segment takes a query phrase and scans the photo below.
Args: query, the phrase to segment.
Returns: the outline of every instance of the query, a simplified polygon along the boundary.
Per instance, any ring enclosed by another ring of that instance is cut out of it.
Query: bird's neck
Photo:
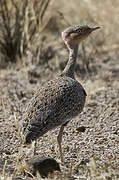
[[[78,52],[78,45],[77,45],[73,46],[73,47],[69,49],[69,59],[64,70],[63,70],[62,74],[66,76],[70,77],[74,79],[74,73],[76,61],[77,56]]]

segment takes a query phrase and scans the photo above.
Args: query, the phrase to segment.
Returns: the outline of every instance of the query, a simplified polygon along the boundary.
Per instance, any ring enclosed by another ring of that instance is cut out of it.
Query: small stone
[[[29,83],[32,84],[36,84],[37,82],[37,80],[32,78],[32,79],[29,80]]]
[[[50,157],[42,157],[36,156],[38,157],[35,157],[27,161],[27,163],[31,172],[29,173],[32,173],[35,177],[38,171],[39,173],[40,174],[42,178],[44,178],[48,177],[49,172],[50,173],[54,173],[52,172],[57,171],[61,172],[60,167],[56,160]]]
[[[85,132],[86,128],[85,126],[81,126],[75,129],[79,132]]]

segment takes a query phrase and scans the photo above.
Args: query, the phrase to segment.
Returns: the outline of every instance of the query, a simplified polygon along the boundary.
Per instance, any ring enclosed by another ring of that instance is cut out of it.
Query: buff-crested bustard
[[[69,50],[69,59],[67,63],[65,68],[61,74],[54,79],[51,80],[45,83],[45,85],[39,89],[38,90],[32,99],[31,99],[29,105],[28,103],[27,115],[23,122],[25,137],[25,143],[28,144],[35,140],[49,131],[61,125],[60,130],[57,139],[59,147],[60,155],[62,162],[63,158],[61,145],[63,132],[64,128],[69,121],[76,116],[83,110],[86,98],[86,93],[84,89],[80,83],[75,79],[74,73],[79,44],[85,39],[94,31],[100,28],[98,27],[81,26],[75,25],[77,26],[72,26],[68,28],[62,32],[62,38]]]

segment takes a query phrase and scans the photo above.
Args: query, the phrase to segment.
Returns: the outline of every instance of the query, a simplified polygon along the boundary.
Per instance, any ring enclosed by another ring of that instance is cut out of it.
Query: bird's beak
[[[96,30],[100,28],[98,25],[97,27],[93,27],[91,28],[91,32]]]

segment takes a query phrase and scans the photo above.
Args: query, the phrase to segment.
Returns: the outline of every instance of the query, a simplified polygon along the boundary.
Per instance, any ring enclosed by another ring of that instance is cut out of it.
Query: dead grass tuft
[[[16,60],[21,60],[26,54],[29,49],[30,49],[30,51],[35,49],[35,53],[38,53],[37,49],[39,46],[41,40],[40,39],[40,32],[42,28],[42,31],[45,27],[43,23],[43,19],[51,0],[42,1],[44,0],[36,1],[38,0],[32,1],[27,0],[23,1],[11,0],[9,1],[5,0],[1,0],[0,3],[0,20],[1,18],[0,25],[1,26],[0,33],[0,49],[1,53],[4,57],[5,62],[16,62]]]

